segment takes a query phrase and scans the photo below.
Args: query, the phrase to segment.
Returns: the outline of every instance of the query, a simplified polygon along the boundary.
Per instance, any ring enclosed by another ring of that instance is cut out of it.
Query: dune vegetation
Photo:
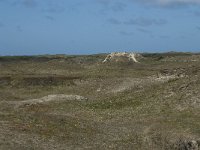
[[[130,62],[114,62],[102,63],[107,54],[87,55],[79,56],[57,55],[29,56],[4,56],[0,57],[0,149],[13,149],[17,150],[38,149],[44,150],[65,149],[107,149],[162,150],[200,150],[200,54],[171,52],[169,53],[143,53],[138,63]]]

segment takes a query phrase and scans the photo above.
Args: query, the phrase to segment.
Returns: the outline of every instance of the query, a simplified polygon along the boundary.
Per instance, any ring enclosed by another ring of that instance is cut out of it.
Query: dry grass
[[[193,140],[198,144],[200,136],[200,110],[200,95],[199,91],[200,87],[200,66],[198,61],[173,61],[182,58],[189,60],[196,59],[200,55],[186,54],[182,53],[174,54],[168,54],[144,54],[145,58],[138,64],[117,63],[103,64],[101,63],[106,55],[76,56],[62,56],[1,57],[0,60],[0,149],[88,149],[139,149],[144,150],[155,149],[185,149],[191,145]],[[88,99],[84,101],[69,100],[57,102],[53,101],[46,103],[39,103],[32,105],[26,105],[16,108],[14,102],[18,103],[22,101],[41,98],[48,95],[57,95],[55,94],[76,95],[80,95]],[[174,78],[165,78],[169,76],[174,76]]]

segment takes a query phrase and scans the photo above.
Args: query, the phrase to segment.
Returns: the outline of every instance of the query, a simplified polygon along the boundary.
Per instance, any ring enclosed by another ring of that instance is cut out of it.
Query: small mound
[[[107,56],[103,62],[103,63],[110,62],[130,62],[136,63],[140,62],[136,59],[143,57],[139,54],[134,53],[120,52],[114,52],[108,55]]]

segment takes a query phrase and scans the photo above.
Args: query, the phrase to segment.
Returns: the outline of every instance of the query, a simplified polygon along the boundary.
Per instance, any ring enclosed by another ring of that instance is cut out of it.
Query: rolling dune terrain
[[[29,149],[46,150],[85,149],[92,150],[96,149],[143,150],[200,150],[200,54],[196,53],[184,53],[170,52],[168,53],[144,53],[136,55],[126,55],[132,59],[126,59],[125,55],[116,58],[111,55],[104,54],[71,56],[65,55],[20,56],[4,56],[0,57],[0,149],[4,150],[25,150]]]

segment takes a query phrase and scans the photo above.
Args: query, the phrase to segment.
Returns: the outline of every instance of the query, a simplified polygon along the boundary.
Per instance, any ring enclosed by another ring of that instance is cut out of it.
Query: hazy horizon
[[[84,55],[88,56],[86,55],[94,55],[109,54],[115,52],[124,52],[131,53],[129,52],[138,53],[144,54],[147,53],[152,54],[157,53],[155,54],[159,53],[157,54],[161,53],[160,54],[164,53],[162,54],[167,53],[190,53],[199,54],[200,52],[200,51],[182,51],[171,50],[167,51],[109,51],[105,52],[93,53],[75,53],[77,54],[71,53],[49,53],[33,54],[25,54],[19,55],[21,54],[17,55],[19,54],[8,55],[4,54],[6,55],[0,55],[0,56],[4,57],[2,56],[43,56],[47,55],[51,56],[58,55],[67,55],[71,56],[73,55],[75,56]]]

